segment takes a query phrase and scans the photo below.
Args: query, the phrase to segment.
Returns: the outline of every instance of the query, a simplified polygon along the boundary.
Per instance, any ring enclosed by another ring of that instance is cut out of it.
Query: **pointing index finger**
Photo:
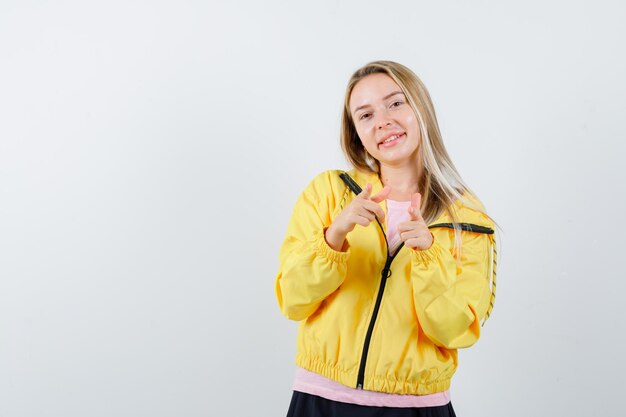
[[[365,199],[370,199],[371,189],[372,191],[372,185],[369,183],[366,184],[366,185],[358,196]]]

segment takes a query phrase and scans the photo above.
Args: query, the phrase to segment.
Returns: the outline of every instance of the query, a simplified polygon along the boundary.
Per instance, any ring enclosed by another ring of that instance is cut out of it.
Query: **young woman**
[[[400,64],[388,61],[376,61],[356,70],[348,84],[342,122],[341,141],[344,152],[354,169],[347,173],[331,169],[316,176],[298,198],[279,255],[280,265],[275,284],[278,303],[284,315],[299,322],[294,390],[288,416],[308,417],[357,416],[454,416],[449,393],[450,382],[457,366],[457,348],[469,347],[479,339],[481,322],[489,316],[495,296],[495,252],[494,224],[481,203],[458,174],[443,144],[433,106],[426,88],[412,71]]]

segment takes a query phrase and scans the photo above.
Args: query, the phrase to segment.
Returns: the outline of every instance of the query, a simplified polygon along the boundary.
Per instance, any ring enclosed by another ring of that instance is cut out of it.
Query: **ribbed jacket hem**
[[[445,391],[450,388],[451,379],[450,378],[424,383],[408,380],[401,380],[388,376],[381,376],[365,377],[363,389],[394,394],[426,395]],[[347,386],[355,388],[356,384],[358,370],[348,371],[322,362],[313,358],[298,353],[296,357],[296,364],[305,369],[319,374]]]

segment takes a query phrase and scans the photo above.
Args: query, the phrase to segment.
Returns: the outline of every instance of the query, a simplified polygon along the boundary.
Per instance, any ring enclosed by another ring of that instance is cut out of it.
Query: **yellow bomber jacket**
[[[440,226],[452,221],[445,213],[429,226],[435,240],[429,249],[422,252],[402,245],[390,262],[385,233],[386,223],[371,222],[367,227],[357,226],[347,237],[348,244],[345,252],[334,251],[323,237],[326,229],[343,209],[356,195],[340,177],[341,170],[329,170],[316,176],[298,198],[279,255],[279,269],[275,282],[275,291],[281,311],[288,318],[299,322],[296,362],[298,366],[354,388],[398,394],[424,395],[447,390],[457,366],[457,348],[468,347],[476,342],[480,334],[480,323],[487,313],[492,297],[491,278],[495,271],[491,268],[495,253],[493,225],[488,218],[458,201],[454,203],[459,223],[470,223],[470,230],[461,231],[462,242],[461,259],[457,264],[454,255],[454,229]],[[373,185],[372,196],[383,188],[377,175],[353,170],[347,173],[362,188],[369,182]],[[483,207],[476,197],[471,197],[473,203]],[[386,203],[380,205],[386,213]]]

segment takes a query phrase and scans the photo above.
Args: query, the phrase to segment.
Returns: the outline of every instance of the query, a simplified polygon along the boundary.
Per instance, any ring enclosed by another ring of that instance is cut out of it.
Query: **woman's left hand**
[[[398,224],[398,232],[405,245],[417,250],[425,250],[430,248],[433,243],[434,238],[423,218],[420,211],[421,197],[420,193],[412,194],[411,205],[408,210],[411,220]]]

